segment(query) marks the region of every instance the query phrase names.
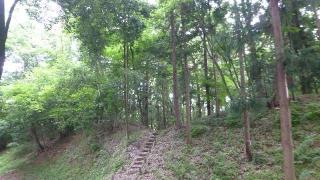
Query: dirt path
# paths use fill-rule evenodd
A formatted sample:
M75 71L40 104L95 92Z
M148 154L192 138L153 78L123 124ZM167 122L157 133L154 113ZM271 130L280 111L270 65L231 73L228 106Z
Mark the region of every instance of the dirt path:
M143 142L143 146L140 148L141 149L134 154L133 155L133 159L134 159L132 163L128 168L124 169L117 173L111 178L114 180L134 180L140 178L138 177L145 173L147 162L148 157L156 143L156 137L157 133L153 132L155 133L149 133L145 135L145 138Z
M160 135L150 133L146 135L143 142L143 146L133 155L134 159L132 164L126 168L120 171L113 176L113 180L151 180L164 179L162 178L169 179L173 179L174 176L171 171L166 168L165 163L165 154L170 151L179 147L182 147L183 141L177 141L179 132L170 127L164 134Z

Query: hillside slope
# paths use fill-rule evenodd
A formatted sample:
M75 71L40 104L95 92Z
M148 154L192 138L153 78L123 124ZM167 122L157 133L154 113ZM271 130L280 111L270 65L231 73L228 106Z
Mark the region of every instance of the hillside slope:
M184 135L182 130L178 131L172 128L160 131L155 144L150 153L138 179L250 179L282 179L282 153L280 141L280 126L277 110L271 110L259 114L252 121L252 144L254 157L252 162L245 161L241 123L222 123L223 125L212 125L215 119L208 119L193 124L192 132L193 138L193 146L186 146L183 139ZM141 146L141 139L148 130L136 130L131 136L130 146L125 149L125 136L120 132L106 137L99 148L90 142L90 138L82 134L75 135L59 143L52 149L45 153L36 155L26 146L14 147L0 154L0 179L102 179L112 179L113 175L125 169L130 165L134 155ZM299 179L320 179L320 98L316 96L304 96L291 103L295 154L296 173Z

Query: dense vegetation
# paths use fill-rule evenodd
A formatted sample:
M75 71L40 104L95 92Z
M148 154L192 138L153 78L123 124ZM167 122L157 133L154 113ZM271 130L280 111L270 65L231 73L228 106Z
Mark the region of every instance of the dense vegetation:
M126 153L148 128L161 132L158 146L167 147L160 142L169 138L173 148L164 154L166 172L154 171L158 179L173 176L179 179L237 179L313 179L319 179L320 107L318 92L320 85L320 26L319 11L320 3L316 0L272 0L268 1L242 0L161 0L154 4L150 1L134 0L58 0L54 1L14 0L12 7L9 1L0 0L0 77L2 76L0 87L0 152L0 175L18 168L27 179L54 177L58 179L98 179L109 178L125 164L129 164ZM40 157L51 150L54 158ZM116 144L110 142L110 137L116 140ZM173 126L178 131L167 129Z

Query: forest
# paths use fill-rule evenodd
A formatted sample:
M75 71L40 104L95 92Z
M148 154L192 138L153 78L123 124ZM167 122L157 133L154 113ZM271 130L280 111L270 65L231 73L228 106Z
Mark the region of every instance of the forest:
M20 0L0 0L0 180L62 180L99 179L122 180L192 179L231 180L275 180L316 180L320 178L320 0L315 0Z

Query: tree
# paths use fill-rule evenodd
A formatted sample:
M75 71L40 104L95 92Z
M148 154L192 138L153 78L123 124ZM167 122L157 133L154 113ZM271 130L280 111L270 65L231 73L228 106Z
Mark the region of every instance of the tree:
M244 44L242 39L242 35L241 28L242 30L241 23L239 9L237 5L236 1L234 1L235 10L236 24L236 34L238 42L238 52L240 68L240 98L242 103L241 105L241 109L244 128L244 137L246 156L248 160L248 161L252 161L251 143L250 130L250 125L249 114L247 104L247 99L246 86L245 77L244 56L245 53L244 48Z
M170 26L171 32L170 30L171 38L171 44L172 52L171 57L173 69L173 74L172 72L173 80L173 86L174 110L176 121L176 128L181 128L180 112L179 97L178 86L177 69L176 50L176 27L176 16L174 11L173 10L170 14Z
M277 75L277 88L280 101L280 110L281 132L281 142L283 150L284 158L284 162L283 166L284 174L286 180L292 180L296 179L295 174L294 165L293 146L291 128L291 115L289 107L288 92L287 84L286 75L284 64L285 55L284 50L284 44L282 35L280 15L278 4L278 0L270 0L270 7L271 19L273 27L273 31L277 63L276 67Z
M5 0L0 0L0 79L1 79L3 72L3 67L5 62L6 56L6 52L5 54L6 48L6 41L8 36L8 32L11 21L11 20L13 13L14 10L19 0L15 0L10 9L9 12L7 19L5 17Z
M186 115L186 120L185 124L186 130L185 131L186 138L186 142L187 144L191 144L191 129L190 125L191 117L191 108L190 89L190 74L188 62L187 47L188 49L187 42L186 31L188 30L186 29L187 23L187 14L190 4L186 3L181 3L180 5L181 25L181 29L182 49L182 57L184 61L184 71L185 91L185 95Z

